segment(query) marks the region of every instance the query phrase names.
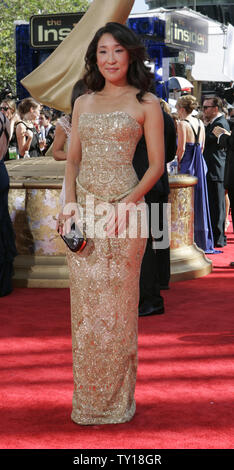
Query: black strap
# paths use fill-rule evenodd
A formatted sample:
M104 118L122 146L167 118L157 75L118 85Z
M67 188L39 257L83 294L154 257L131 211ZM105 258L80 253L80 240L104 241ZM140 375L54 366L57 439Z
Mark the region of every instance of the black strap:
M32 127L27 126L27 124L23 121L19 121L15 124L15 128L18 126L16 125L23 123L27 130L28 129L32 131L31 132L35 133L33 132L35 131L37 132L35 127L34 126Z
M199 143L200 130L201 130L200 120L198 120L198 130L197 134L192 124L189 120L185 119L183 120L187 122L190 124L190 125L193 131L195 139L195 142L196 144Z

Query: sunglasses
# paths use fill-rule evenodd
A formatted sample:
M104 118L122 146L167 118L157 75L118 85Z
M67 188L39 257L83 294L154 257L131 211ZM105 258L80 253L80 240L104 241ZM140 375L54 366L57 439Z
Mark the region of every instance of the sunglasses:
M8 107L0 107L0 110L2 110L6 111L10 108Z
M211 106L203 106L203 109L211 108L212 107L216 107L213 105L209 105Z

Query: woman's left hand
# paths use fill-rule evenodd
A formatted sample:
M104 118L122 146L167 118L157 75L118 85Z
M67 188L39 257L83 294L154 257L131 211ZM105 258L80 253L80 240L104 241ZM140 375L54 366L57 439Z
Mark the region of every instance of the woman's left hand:
M62 212L58 215L58 219L56 219L56 229L60 235L66 235L70 232L72 223L75 222L78 226L81 221L80 213L79 209L78 204L74 202L70 202L65 205Z

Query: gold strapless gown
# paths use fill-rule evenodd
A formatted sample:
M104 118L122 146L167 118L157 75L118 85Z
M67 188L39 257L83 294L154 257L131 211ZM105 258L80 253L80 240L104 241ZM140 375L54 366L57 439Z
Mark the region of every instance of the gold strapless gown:
M139 296L139 279L141 263L145 248L146 238L141 238L139 228L137 238L108 238L104 240L96 237L89 241L82 254L75 254L67 249L67 255L70 277L72 336L74 385L72 421L84 425L114 423L122 423L131 419L135 412L135 404L134 395L137 367L138 304ZM112 112L101 114L85 113L80 116L79 129L82 146L82 161L77 184L77 200L84 208L87 195L95 195L94 205L107 201L118 201L139 182L132 165L135 148L142 134L141 125L125 112Z

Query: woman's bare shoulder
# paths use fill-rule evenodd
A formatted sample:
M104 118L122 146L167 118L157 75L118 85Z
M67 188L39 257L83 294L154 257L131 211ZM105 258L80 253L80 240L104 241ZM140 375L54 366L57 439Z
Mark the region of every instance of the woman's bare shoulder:
M16 134L19 134L25 132L26 126L26 125L23 121L19 121L15 127Z
M74 109L76 109L78 113L79 114L86 110L92 103L93 99L93 95L92 93L90 94L87 93L77 98L75 102Z
M141 104L145 117L149 117L153 114L152 113L156 116L156 115L160 115L161 117L161 108L159 99L152 93L148 92L144 94L143 97Z
M64 115L57 121L56 126L56 135L63 133L64 134L65 132L65 135L69 135L69 134L71 130L71 119L70 115Z
M146 111L148 108L148 111L155 109L161 109L159 98L152 93L150 92L148 92L143 95L143 96L141 104L142 104Z
M159 99L152 93L150 92L146 92L143 96L143 103L150 104L152 104L159 103Z
M186 123L186 122L182 120L178 120L177 123L177 128L180 129L186 130L186 128L187 128L189 127L190 129L189 124L190 123Z

